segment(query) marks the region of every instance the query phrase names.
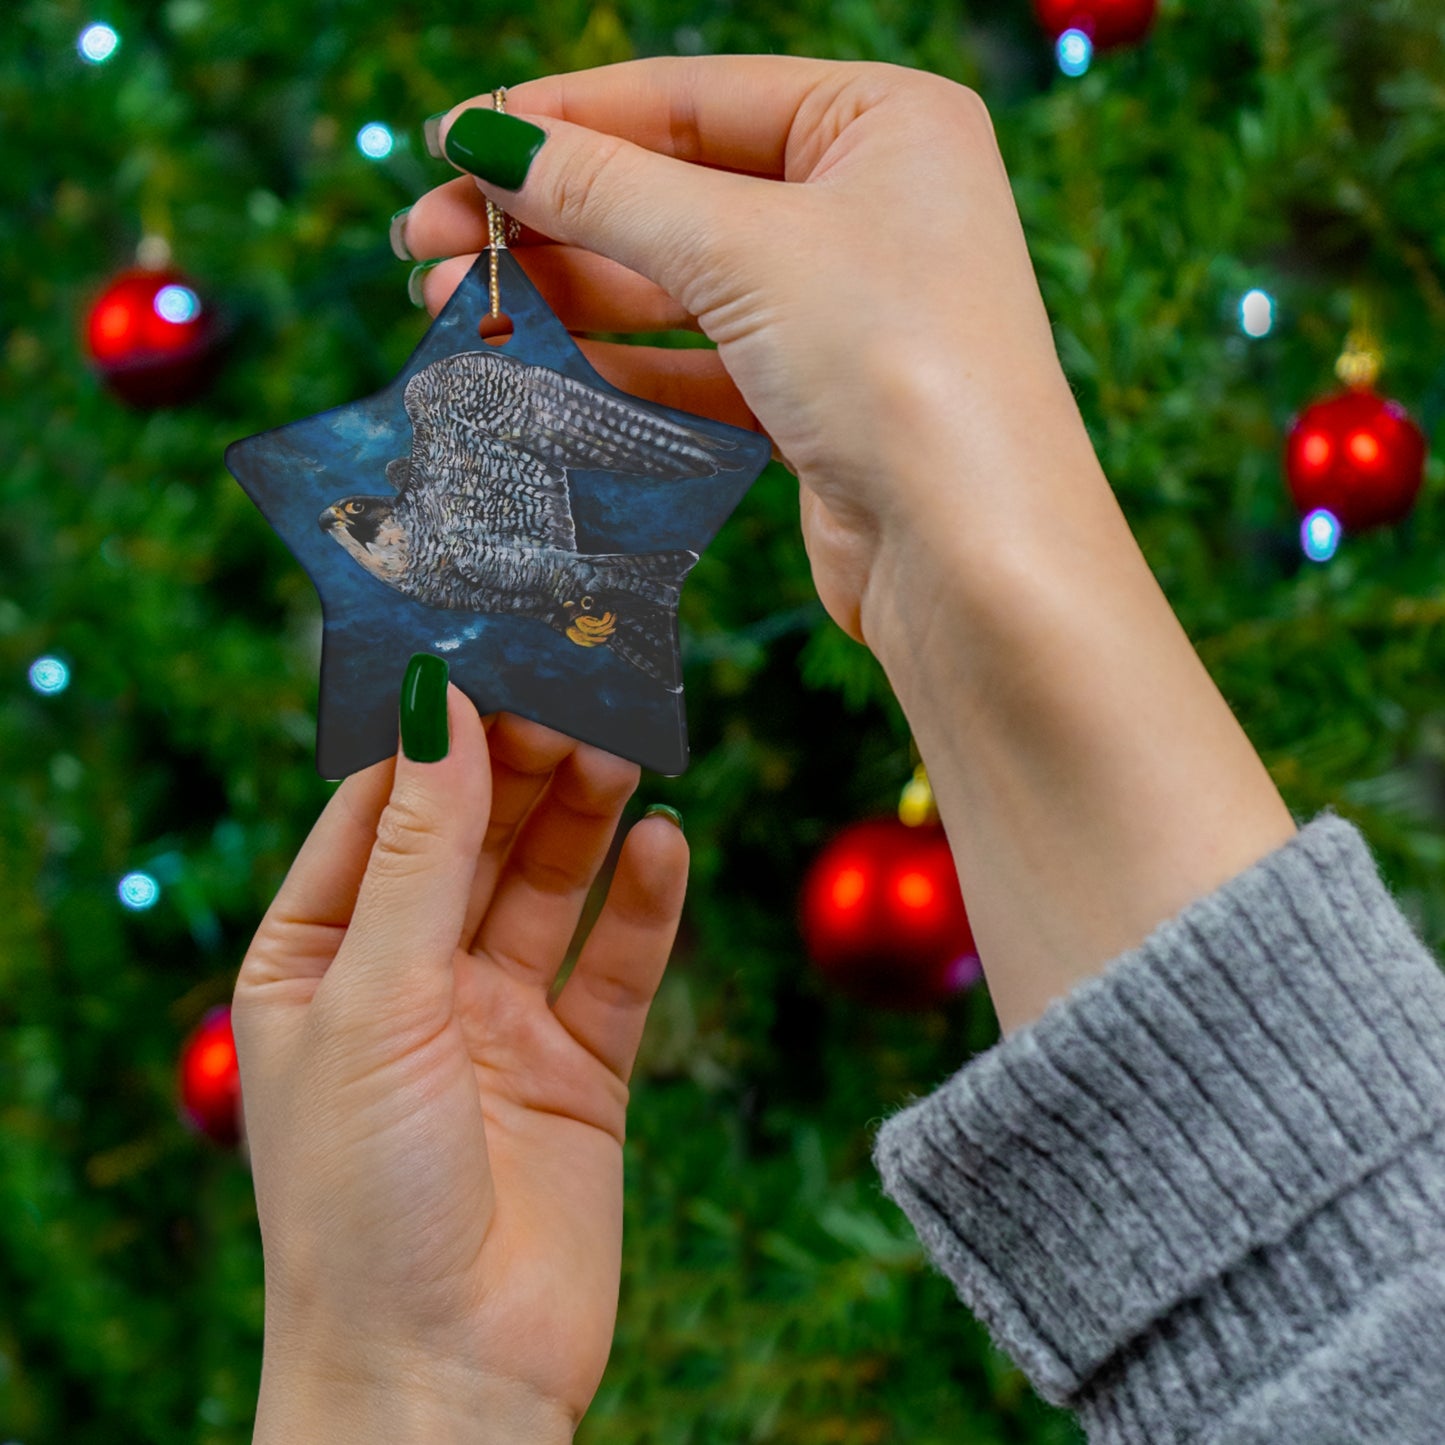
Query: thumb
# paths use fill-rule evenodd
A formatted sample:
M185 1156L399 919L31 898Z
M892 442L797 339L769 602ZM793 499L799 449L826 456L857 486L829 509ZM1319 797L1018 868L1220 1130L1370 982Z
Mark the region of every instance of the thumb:
M697 293L701 282L731 269L730 262L747 255L751 221L764 191L779 189L765 180L704 167L648 150L627 140L549 116L498 114L488 102L452 112L441 125L441 149L446 158L478 179L482 190L511 216L546 237L603 255L657 283L696 316L708 305Z
M471 701L448 681L447 662L431 653L412 657L401 689L400 716L402 745L389 798L377 822L375 838L346 935L321 986L337 1000L360 1005L363 1014L395 1025L409 1021L432 1023L451 1006L454 955L459 945L473 878L490 814L491 776L484 728Z

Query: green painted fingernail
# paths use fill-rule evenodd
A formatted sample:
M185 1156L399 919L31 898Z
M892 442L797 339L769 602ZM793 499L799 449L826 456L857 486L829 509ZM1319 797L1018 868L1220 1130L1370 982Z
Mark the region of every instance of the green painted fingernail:
M447 708L448 663L442 658L430 653L416 653L410 659L402 686L399 711L402 749L408 759L421 762L434 762L445 758L449 750L449 734Z
M423 281L425 273L439 263L435 261L428 261L414 267L408 278L407 289L408 297L417 308L424 308L426 304Z
M532 162L547 136L540 127L515 117L486 108L474 107L461 113L449 128L445 141L445 157L458 167L507 190L517 190L522 186Z
M440 125L447 112L443 111L428 117L424 120L422 128L425 146L429 154L436 159L444 159L440 137Z
M681 831L685 831L682 816L678 810L670 806L659 803L655 803L648 806L643 817L650 817L656 815L664 816L670 821Z
M407 206L394 213L390 220L389 229L389 239L391 248L398 259L405 261L415 261L416 259L409 251L405 239L406 219L411 208Z

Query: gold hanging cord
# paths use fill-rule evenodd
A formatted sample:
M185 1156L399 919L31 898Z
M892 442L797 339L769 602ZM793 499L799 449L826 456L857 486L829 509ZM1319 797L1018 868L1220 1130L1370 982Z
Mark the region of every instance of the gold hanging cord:
M507 248L509 239L515 239L520 226L491 200L487 198L486 209L488 232L490 317L495 319L501 316L498 264L498 253ZM499 87L492 94L493 110L505 114L506 87Z

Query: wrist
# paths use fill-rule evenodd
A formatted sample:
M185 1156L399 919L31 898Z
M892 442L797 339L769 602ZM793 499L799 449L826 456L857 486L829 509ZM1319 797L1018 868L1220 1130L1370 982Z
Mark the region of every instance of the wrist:
M283 1359L268 1350L264 1358L252 1445L284 1445L301 1440L313 1445L401 1445L411 1442L450 1445L570 1445L576 1424L562 1407L523 1382L487 1376L482 1371L425 1360L394 1360L385 1368L373 1361L338 1366L313 1359Z
M1012 649L1021 612L1045 599L1066 569L1152 577L1120 509L1061 374L1062 400L1044 383L1034 397L997 402L996 412L1012 414L1009 423L972 417L956 403L957 381L923 368L894 385L889 407L902 439L885 489L891 504L877 516L876 544L858 609L864 639L883 665L902 701L919 669L936 682L941 662L966 674L959 681L977 682L999 648Z

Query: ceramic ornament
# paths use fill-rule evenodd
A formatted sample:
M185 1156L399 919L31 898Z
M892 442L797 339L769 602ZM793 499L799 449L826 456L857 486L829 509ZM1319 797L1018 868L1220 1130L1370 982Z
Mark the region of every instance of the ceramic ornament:
M324 616L317 749L318 772L337 779L395 753L400 682L413 652L436 652L481 712L512 711L664 774L681 773L689 760L676 619L680 590L689 570L770 459L770 444L761 435L632 398L601 380L507 249L499 249L497 278L513 333L502 347L483 341L478 329L489 311L489 256L484 252L432 325L396 381L373 397L236 442L225 453L227 466L312 579Z

